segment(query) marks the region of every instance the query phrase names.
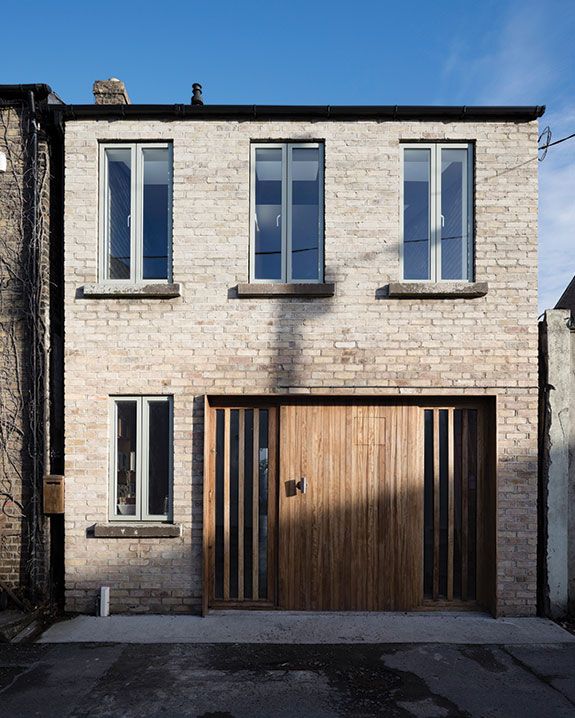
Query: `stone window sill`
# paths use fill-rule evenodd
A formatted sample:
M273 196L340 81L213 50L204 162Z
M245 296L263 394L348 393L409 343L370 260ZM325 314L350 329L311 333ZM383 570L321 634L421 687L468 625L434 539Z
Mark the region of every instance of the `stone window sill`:
M105 298L124 299L140 298L163 299L173 298L181 296L180 287L180 283L165 283L131 284L99 283L95 284L87 284L82 287L79 292L79 298Z
M97 523L89 529L90 536L94 538L178 538L181 534L181 528L179 524L159 523L119 523L111 522L109 523Z
M488 282L440 282L436 283L426 282L395 282L389 284L387 296L391 298L404 299L423 298L441 299L462 298L475 298L485 296L488 292Z
M238 298L297 297L330 297L334 295L336 286L332 283L310 283L306 284L280 283L244 283L238 284L236 289Z

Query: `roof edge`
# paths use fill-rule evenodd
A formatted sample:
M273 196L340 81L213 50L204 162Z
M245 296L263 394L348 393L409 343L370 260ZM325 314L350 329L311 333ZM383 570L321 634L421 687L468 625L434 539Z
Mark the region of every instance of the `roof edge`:
M72 105L54 108L63 115L64 120L89 119L117 119L121 118L140 119L158 118L185 119L258 119L267 120L280 119L375 120L391 120L410 119L428 121L445 119L464 121L530 121L541 117L545 111L545 106L386 106L373 105L357 106L305 105L301 106L289 105L191 105L179 104L81 105Z
M0 84L0 97L7 98L16 98L32 92L40 99L45 99L51 94L55 94L50 86L44 83L34 83L30 84Z
M554 309L566 309L575 310L575 275L570 281L555 305Z

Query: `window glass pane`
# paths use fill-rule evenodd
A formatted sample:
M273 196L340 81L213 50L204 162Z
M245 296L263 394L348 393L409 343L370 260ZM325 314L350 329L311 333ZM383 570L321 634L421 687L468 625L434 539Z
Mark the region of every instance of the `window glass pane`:
M131 197L131 149L106 149L107 171L107 215L106 219L108 247L108 278L113 279L129 279L130 275Z
M169 210L169 152L167 148L143 149L143 279L166 279L168 275Z
M292 271L292 278L298 280L312 279L317 280L319 276L320 209L320 181L319 148L292 148L291 183L291 193L292 205L291 209Z
M256 175L255 180L255 260L254 275L256 279L282 279L281 253L282 249L282 224L284 220L282 216L282 148L262 148L256 149L255 170Z
M441 221L440 225L441 241L441 279L466 279L468 275L467 219L466 184L467 167L466 163L467 149L441 149Z
M148 489L148 514L153 515L168 515L170 460L170 407L168 401L150 401L148 421L149 426Z
M135 401L120 401L116 403L117 411L116 442L116 515L127 516L134 516L136 512L136 465L137 439L136 435L137 419L137 405Z
M403 251L404 263L404 279L430 279L430 151L426 149L404 149L404 215L403 219L404 241Z

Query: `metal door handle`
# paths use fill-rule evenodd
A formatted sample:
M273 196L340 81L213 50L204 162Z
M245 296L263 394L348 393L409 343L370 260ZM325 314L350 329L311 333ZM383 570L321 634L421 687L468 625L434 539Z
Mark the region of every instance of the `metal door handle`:
M307 479L303 476L296 484L296 489L298 489L303 494L305 494L307 490Z

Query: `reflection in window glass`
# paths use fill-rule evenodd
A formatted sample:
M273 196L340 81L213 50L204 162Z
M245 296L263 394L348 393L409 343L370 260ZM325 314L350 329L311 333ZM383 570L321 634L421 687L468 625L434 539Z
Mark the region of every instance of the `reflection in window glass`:
M107 227L108 249L108 274L111 279L130 279L131 239L131 150L127 148L106 149L107 173Z
M255 228L255 279L282 279L282 224L284 220L282 216L282 152L281 148L262 148L256 149L255 162Z
M151 149L144 148L143 153L143 253L143 278L148 279L166 279L168 275L169 202L169 153L167 148Z
M115 453L111 461L113 471L111 491L111 517L129 517L134 521L168 519L170 512L172 452L171 419L171 403L167 398L153 397L127 397L114 400L115 431L113 449Z
M432 146L410 146L403 149L404 198L403 217L403 236L404 280L471 280L471 258L472 254L470 230L473 193L470 183L470 146L453 146L439 143Z
M317 280L319 267L320 215L320 179L319 148L292 148L291 183L291 237L292 259L292 279L297 280Z
M170 404L165 401L149 401L149 424L148 495L148 514L153 515L166 515L168 511L170 463L170 428L169 424Z
M430 151L426 149L404 149L404 213L403 224L404 242L403 249L404 279L430 279Z
M467 149L441 149L441 156L441 275L442 279L462 279L467 278L467 213L465 191L467 172Z
M137 434L137 405L135 401L117 401L116 450L116 515L123 516L134 516L136 512L136 470Z

